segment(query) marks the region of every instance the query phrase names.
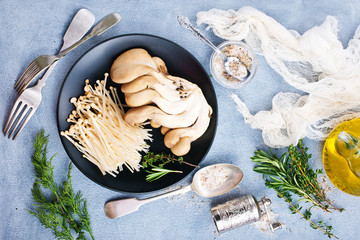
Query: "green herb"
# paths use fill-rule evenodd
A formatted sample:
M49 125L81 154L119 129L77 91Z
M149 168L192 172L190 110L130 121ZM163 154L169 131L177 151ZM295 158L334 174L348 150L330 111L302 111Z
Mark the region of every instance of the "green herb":
M53 177L53 171L52 160L55 155L54 155L47 161L47 152L48 136L44 137L44 131L42 130L35 138L33 146L35 151L32 157L32 162L35 168L35 181L32 190L32 194L35 210L28 210L28 212L37 217L42 225L46 228L50 228L57 239L75 239L72 235L73 233L77 234L76 240L77 239L85 239L85 233L88 232L93 240L94 239L90 223L90 218L87 209L86 200L82 198L82 194L79 192L75 194L71 184L71 172L72 166L70 162L66 181L61 185L56 184ZM46 193L42 192L46 189Z
M151 182L156 180L164 176L169 173L182 173L182 171L172 170L164 168L164 165L171 163L177 162L180 164L184 163L185 164L195 167L200 167L187 162L183 161L183 157L179 157L177 158L174 156L170 154L160 153L161 154L156 154L152 152L148 152L143 158L142 165L144 169L152 168L149 170L144 170L148 173L146 176L146 181ZM157 166L154 164L158 163L158 165Z
M311 226L322 231L329 237L337 237L332 234L332 226L327 226L322 219L316 224L310 220L311 214L311 209L314 207L318 207L327 212L335 210L342 212L345 209L340 209L334 206L330 200L326 197L325 192L318 183L317 178L319 174L322 174L322 170L313 170L309 168L308 160L312 155L307 153L308 148L305 148L302 140L300 140L296 147L292 145L288 146L288 151L279 158L270 150L270 153L260 150L255 151L255 155L250 159L257 164L253 170L264 175L266 186L275 190L280 197L290 204L289 210L290 209L292 213L299 213L304 219L309 221ZM304 213L299 212L302 208L298 203L305 202L312 204L309 209L305 209ZM295 204L293 204L292 194L296 194L299 198Z
M145 171L149 174L146 175L146 181L151 182L156 180L164 176L169 173L182 173L182 171L171 170L158 167L156 167L152 165L149 166L153 167L151 169L151 171L147 170Z

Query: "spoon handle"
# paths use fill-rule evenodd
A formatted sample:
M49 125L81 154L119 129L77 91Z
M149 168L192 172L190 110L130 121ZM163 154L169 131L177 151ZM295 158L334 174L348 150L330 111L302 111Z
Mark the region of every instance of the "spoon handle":
M193 26L188 18L184 16L178 16L177 19L179 24L183 27L191 31L194 35L196 37L207 44L215 51L219 54L222 55L222 52L206 37L195 27Z
M173 191L172 191L152 197L144 199L138 200L140 199L133 198L114 200L107 202L104 207L105 214L110 218L117 218L137 211L143 204L163 198L179 194L182 194L191 191L192 189L191 185L189 185Z
M80 9L74 17L69 26L63 37L63 44L60 50L58 51L60 52L66 49L70 46L74 44L78 41L86 34L93 24L95 20L95 17L89 10L85 9ZM38 80L37 85L40 89L44 86L47 79L50 75L50 74L55 67L57 65L58 61L56 61L49 67L41 79Z
M58 54L56 56L60 58L64 56L91 38L99 35L106 31L117 23L121 20L121 17L119 13L113 13L108 15L104 18L92 28L92 30L87 35L77 42L68 48L62 51Z
M183 194L192 190L192 189L191 185L187 185L189 186L182 187L178 189L155 196L148 198L140 200L138 200L142 202L142 204L143 204L157 200L167 197L173 196L174 195Z

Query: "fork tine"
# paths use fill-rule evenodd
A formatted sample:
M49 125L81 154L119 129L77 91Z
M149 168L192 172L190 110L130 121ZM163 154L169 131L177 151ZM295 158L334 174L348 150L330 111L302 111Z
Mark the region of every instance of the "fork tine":
M31 106L29 112L30 113L26 116L25 114L26 117L21 125L19 129L15 135L12 140L15 140L17 136L21 131L27 123L31 118L35 111L34 110ZM19 123L21 122L20 120Z
M23 105L25 106L25 109L24 109L19 117L19 118L12 130L9 134L8 138L12 138L10 137L15 133L17 129L20 125L20 123L25 122L23 121L24 119L27 123L27 116L30 115L26 113L30 113L31 113L32 109L32 108L27 105ZM17 132L15 136L16 137L21 129L23 128L24 124L22 124L22 126L20 130L18 131ZM30 109L30 112L29 111ZM14 138L13 139L14 141Z
M36 64L32 69L28 71L28 72L23 78L21 81L21 82L16 88L16 90L19 94L21 91L21 90L25 88L37 74L39 71L40 69Z
M29 70L36 66L35 61L34 59L27 67L23 72L22 74L18 79L14 85L14 89L15 88L19 85L22 80L22 79L26 73L28 73Z
M27 81L23 81L25 82L19 87L20 88L16 90L20 96L21 92L22 93L32 80L40 71L41 69L38 67L36 67L34 71L29 75Z
M18 84L17 83L16 87L14 87L17 92L22 88L24 84L28 79L29 75L31 75L36 69L36 65L33 66L27 70L27 72L23 75L21 79L19 77Z
M16 101L8 117L7 121L3 130L4 135L6 136L8 132L13 124L18 115L21 111L21 107L22 103L21 101Z

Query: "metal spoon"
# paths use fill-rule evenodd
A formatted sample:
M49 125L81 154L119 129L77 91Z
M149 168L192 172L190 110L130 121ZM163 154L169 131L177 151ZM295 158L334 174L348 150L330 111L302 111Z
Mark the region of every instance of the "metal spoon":
M236 57L228 57L208 39L195 27L193 26L188 18L184 16L178 16L177 19L180 25L185 28L191 31L194 35L196 37L201 40L207 44L220 56L224 63L224 67L227 73L232 76L240 80L243 80L248 76L249 72L244 64ZM236 68L233 71L232 68Z
M95 21L95 17L92 12L86 9L80 9L74 17L69 26L63 37L63 44L60 50L58 51L60 52L68 48L72 45L74 44L82 38L88 31L94 23ZM52 71L55 67L57 65L58 61L56 61L49 67L41 79L38 80L37 85L37 86L41 88L44 86L47 79Z
M202 197L213 197L221 195L231 190L239 184L243 177L243 172L237 166L230 164L215 164L203 168L196 173L193 178L192 184L170 192L144 199L130 198L110 201L105 204L104 209L106 215L110 218L115 218L123 216L138 210L141 205L160 199L171 196L188 192L192 190Z

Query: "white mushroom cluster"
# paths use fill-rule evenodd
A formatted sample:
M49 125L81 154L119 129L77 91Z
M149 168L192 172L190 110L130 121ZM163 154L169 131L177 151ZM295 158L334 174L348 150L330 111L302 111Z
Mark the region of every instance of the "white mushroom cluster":
M165 135L164 140L166 147L170 148L173 154L181 157L190 151L191 143L203 135L209 125L212 112L212 108L207 102L200 88L195 84L185 79L169 75L166 65L160 57L151 57L147 51L139 48L135 48L127 51L122 54L114 61L110 72L111 78L114 82L122 84L121 90L125 95L125 100L127 105L132 108L125 113L125 121L133 126L140 125L149 119L152 127L157 128L161 127L161 132Z
M74 97L69 101L76 107L69 116L67 121L72 123L69 130L61 132L61 135L65 137L82 153L84 157L97 166L104 176L107 173L114 176L122 170L124 164L131 172L140 170L141 165L139 164L142 158L141 152L147 152L149 147L146 140L152 141L150 133L151 129L144 129L141 125L135 126L128 124L124 119L125 112L121 104L115 88L110 87L110 93L105 87L108 74L105 73L105 80L97 81L94 88L89 84L89 80L85 80L85 88L84 86L85 95L81 96L77 99Z

